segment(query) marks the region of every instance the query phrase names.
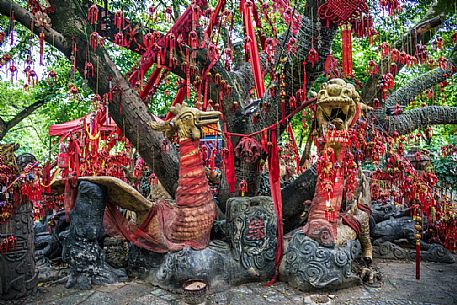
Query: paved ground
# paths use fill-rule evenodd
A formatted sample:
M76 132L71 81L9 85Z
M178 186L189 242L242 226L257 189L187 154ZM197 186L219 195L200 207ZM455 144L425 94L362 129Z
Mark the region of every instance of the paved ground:
M373 288L362 286L337 291L329 293L304 293L289 287L283 283L277 283L271 287L265 287L260 283L253 283L232 288L224 292L209 294L206 304L256 305L265 304L283 305L314 304L368 305L373 304L379 305L428 304L457 304L457 264L446 264L422 263L422 277L420 281L415 280L415 265L411 262L392 262L385 261L376 263L383 275L383 282L380 288ZM127 283L98 287L88 291L82 291L71 289L65 289L61 284L50 287L41 287L39 292L34 298L20 304L41 305L152 305L184 304L182 296L173 294L140 281L132 281Z

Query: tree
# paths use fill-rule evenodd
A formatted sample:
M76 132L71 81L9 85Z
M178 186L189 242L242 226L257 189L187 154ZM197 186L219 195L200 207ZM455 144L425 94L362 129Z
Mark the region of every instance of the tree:
M251 63L243 59L241 54L233 54L237 62L229 72L221 61L211 63L210 58L212 54L208 43L193 52L191 71L186 70L186 52L172 52L167 47L162 65L171 73L184 78L191 76L191 83L197 82L202 71L207 72L210 64L212 75L220 75L220 81L208 83L208 97L217 102L219 90L229 94L220 107L229 132L250 133L269 126L278 121L278 114L284 106L285 116L293 111L288 104L282 105L281 100L287 101L299 90L306 75L306 88L311 89L316 82L324 77L324 64L338 35L338 27L334 24L317 26L319 1L311 0L306 3L298 2L284 11L291 16L300 12L301 18L296 27L286 25L274 48L274 64L268 64L268 54L264 50L260 52L261 69L270 75L270 84L260 100L242 107L233 107L250 100L252 90L255 86ZM106 49L91 46L89 37L94 31L103 32L106 38L113 42L120 39L116 25L118 14L107 11L106 29L100 29L100 22L94 30L87 18L87 10L90 5L89 1L75 1L49 0L55 12L49 13L50 27L35 27L33 14L23 7L20 1L0 0L0 14L10 17L14 13L15 20L42 37L70 59L80 74L84 74L87 61L96 65L97 77L88 78L88 84L94 93L100 94L113 93L113 98L109 105L110 114L119 126L123 127L125 134L137 147L140 154L158 175L165 188L172 194L176 191L178 174L178 159L175 149L166 154L161 153L163 136L148 128L148 123L154 119L144 101L121 72ZM457 108L430 106L408 110L400 114L392 107L407 106L422 91L451 77L456 71L455 65L457 55L454 49L448 57L447 65L422 74L418 78L393 91L385 100L382 107L374 112L378 127L389 133L408 133L415 129L437 124L457 124ZM450 14L453 10L446 0L421 1L422 17L410 30L396 30L398 40L394 45L398 50L413 53L416 43L425 44L435 38L433 32L440 28L446 28L450 32ZM316 176L315 171L312 167L282 191L287 229L293 227L293 222L303 209L302 204L304 200L312 198ZM143 56L136 69L131 70L130 83L144 82L141 69L157 62L157 52L150 52L142 45L147 31L136 30L136 20L129 20L129 31L124 31L123 39L132 40L126 47ZM183 14L181 19L177 18L181 2L173 1L176 22L173 30L183 35L183 43L189 42L189 34L192 29L192 10L207 11L208 5L205 0L195 1ZM362 99L369 103L376 97L382 100L382 91L378 87L382 79L382 73L372 76L363 84ZM308 63L303 70L303 64L315 43L313 37L318 37L317 63ZM389 71L392 62L387 55L378 64L380 71ZM295 38L297 49L294 55L286 49L291 37ZM250 192L256 189L258 175L254 175L248 179ZM240 168L255 172L256 165L239 164ZM196 28L199 42L204 38L203 28ZM393 35L391 31L380 32L381 40ZM231 195L226 190L221 192L222 200ZM260 113L261 119L254 123L252 117ZM228 34L221 31L222 40L228 40ZM262 111L261 105L269 105L270 111ZM284 79L275 78L276 73L283 73ZM283 83L283 96L278 94ZM35 1L28 1L33 7ZM109 8L98 7L101 11ZM185 51L190 49L183 45ZM403 68L400 63L397 68Z

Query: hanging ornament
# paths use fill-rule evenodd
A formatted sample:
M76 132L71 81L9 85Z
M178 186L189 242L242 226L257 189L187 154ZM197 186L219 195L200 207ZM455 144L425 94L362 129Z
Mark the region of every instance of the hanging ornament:
M246 180L244 178L239 184L239 188L241 195L241 197L244 197L248 190L248 184Z
M328 0L318 8L318 13L320 18L326 21L326 26L329 27L330 23L339 24L343 24L347 23L351 19L356 19L354 18L362 13L368 14L369 10L365 0Z
M292 56L295 55L298 49L298 47L296 39L293 37L291 37L288 42L287 47L288 53L292 54Z
M444 56L440 56L437 60L438 65L439 63L439 68L442 70L446 70L448 66L448 61Z
M117 27L120 32L123 28L124 22L124 15L123 11L117 11L114 16L114 23L115 27Z
M199 44L198 40L198 36L196 32L197 31L192 31L189 33L188 44L193 50L196 50L198 48Z
M369 28L368 31L369 42L370 46L374 47L375 43L374 45L375 40L378 40L378 35L379 37L377 30L373 28Z
M340 72L338 68L338 61L331 55L333 54L329 54L326 59L324 66L324 70L327 78L339 78L340 76Z
M352 36L351 27L350 23L347 24L342 26L342 58L343 74L347 77L352 76Z
M319 55L315 48L313 47L309 50L308 57L307 55L308 62L310 62L312 66L313 69L314 67L314 66L319 60Z
M438 50L442 50L443 48L444 41L442 37L437 37L436 40L436 47Z
M367 67L366 69L368 74L373 77L373 76L378 74L379 71L378 66L375 60L370 60L367 65Z
M391 74L396 75L398 72L398 67L396 63L394 62L393 61L390 65L389 70Z
M13 82L13 79L15 75L17 80L17 68L14 64L14 61L11 61L11 64L9 68L9 72L11 77L11 82Z
M68 86L69 90L70 99L78 99L79 92L75 84L71 83L70 82Z
M165 11L164 15L165 13L165 22L167 22L172 23L173 21L173 10L171 6L167 6L169 7L166 7Z
M91 25L95 24L98 22L99 14L99 10L97 5L95 4L94 4L89 8L88 13L88 20Z
M57 78L57 74L55 70L52 70L48 72L48 80L51 80L54 85L56 84Z
M38 76L34 69L30 69L27 74L27 84L32 84L33 87L38 84Z
M94 51L95 52L98 45L99 45L99 41L100 37L98 33L96 32L94 32L90 34L90 38L89 42L90 46Z
M265 50L264 50L268 57L268 61L273 62L274 57L275 53L274 51L275 49L275 42L273 38L270 37L265 40Z
M374 29L373 26L373 19L371 15L367 14L364 14L362 11L361 16L360 16L355 19L354 18L351 22L352 28L353 33L355 34L357 38L363 38L372 35L372 31L369 31Z
M398 0L380 0L379 2L381 7L388 12L388 15L391 16L401 12L401 8L400 1Z
M420 63L423 64L427 61L428 57L428 53L425 45L424 45L420 43L416 44L416 51L415 56Z
M392 50L391 48L390 54L391 52L391 57L392 61L397 62L399 61L400 53L400 51L398 49L394 48Z
M381 56L384 57L388 56L390 51L390 47L388 42L383 42L379 47L378 49L381 51Z
M45 36L43 32L42 31L39 35L39 61L40 65L43 65L44 47L44 40Z
M89 76L94 77L94 67L92 63L88 62L86 62L84 70L84 77L86 80Z
M126 41L123 33L121 32L119 32L114 35L114 43L122 47L125 47L126 45Z

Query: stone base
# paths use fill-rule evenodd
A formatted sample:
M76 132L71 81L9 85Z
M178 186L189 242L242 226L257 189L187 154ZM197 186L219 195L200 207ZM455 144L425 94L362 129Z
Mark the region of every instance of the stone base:
M361 248L359 241L348 241L344 246L333 248L322 247L315 241L304 235L303 231L296 231L293 235L291 240L288 244L280 269L280 276L281 280L286 282L293 287L305 291L310 291L318 289L323 289L330 290L350 287L361 283L360 278L352 272L352 261L360 254Z
M373 257L378 258L390 259L399 260L415 260L416 254L415 249L411 249L401 247L389 241L383 242L375 242L373 246ZM443 263L455 263L455 260L452 254L445 248L441 245L437 244L430 244L428 249L426 250L421 249L420 256L421 256L421 260L430 262Z
M178 292L182 292L182 285L187 281L193 279L200 280L207 283L209 291L221 291L226 289L231 285L238 285L244 283L269 280L274 275L274 261L268 262L261 271L253 267L247 269L234 259L233 253L227 243L215 241L211 243L209 247L199 251L187 248L177 252L165 254L159 268L151 269L147 278L152 284L171 291Z

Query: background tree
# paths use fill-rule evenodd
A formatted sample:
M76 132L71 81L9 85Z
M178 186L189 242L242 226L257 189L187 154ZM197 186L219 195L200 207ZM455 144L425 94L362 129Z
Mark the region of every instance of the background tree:
M0 0L0 13L9 18L14 14L16 22L38 35L42 34L46 42L61 52L83 76L87 62L94 63L97 76L84 79L92 92L102 95L117 88L109 107L110 114L132 142L146 162L152 166L167 190L173 195L177 185L178 169L178 159L175 149L166 154L161 153L163 136L149 129L147 123L154 119L149 111L157 105L163 110L168 103L167 90L173 95L176 90L166 89L152 98L149 106L140 98L137 88L131 86L125 76L125 72L136 73L129 61L123 61L122 57L135 60L142 56L138 66L157 59L144 57L145 49L142 45L144 35L157 29L164 36L166 31L190 3L183 1L174 1L164 4L172 7L173 13L167 16L172 22L155 23L138 8L147 6L134 1L105 1L105 7L98 7L107 14L105 29L100 28L100 23L95 27L89 24L86 13L92 2L49 0L55 12L49 14L51 27L40 28L34 25L34 16L25 8L27 4L20 1ZM373 114L375 125L387 133L404 133L438 124L455 124L457 120L457 109L453 100L447 102L448 106L437 106L419 96L421 92L447 80L452 85L454 80L449 80L455 72L456 53L451 37L455 30L455 8L445 0L405 1L404 5L409 9L391 18L379 8L377 2L369 2L379 34L377 43L388 42L400 51L414 53L416 44L430 44L439 36L445 40L444 49L430 54L431 58L447 55L448 65L430 70L424 65L408 69L399 64L394 88L389 90L387 97ZM340 33L334 24L320 26L317 10L322 1L311 0L306 2L298 1L290 4L290 11L302 14L296 31L278 18L276 24L263 24L263 31L267 36L277 30L278 42L275 47L273 64L267 65L267 54L263 50L260 55L262 69L268 72L285 74L284 100L288 101L300 88L306 75L306 89L316 88L325 78L324 64L331 51L338 60L341 54ZM222 27L218 48L220 54L227 48L234 49L234 61L232 69L226 70L223 62L219 61L212 66L211 73L220 75L222 81L209 84L209 96L214 102L219 99L218 93L225 87L231 88L230 95L225 98L221 106L228 131L240 133L250 133L269 126L278 121L281 110L280 80L266 77L267 91L260 100L251 104L252 90L255 86L251 65L243 56L243 31L237 11L238 2L228 2L228 9L234 13L235 21L234 31L231 35ZM376 97L382 101L382 72L367 78L365 67L369 59L377 62L380 72L389 71L393 60L388 56L381 59L376 49L369 46L366 40L354 39L354 81L362 90L362 100L371 105ZM315 171L312 166L283 190L284 215L286 219L286 227L293 227L293 221L303 210L303 201L312 198L316 179ZM168 66L170 53L167 49L164 62L171 78L161 86L173 86L175 77L186 78L186 53L176 52L170 55L176 57L174 65ZM125 55L126 49L120 50L111 43L119 39L115 23L115 12L121 8L129 19L129 27L122 31L132 42L125 48L138 55ZM197 80L194 76L208 69L210 49L206 48L199 48L192 63L192 83ZM250 172L248 179L250 194L255 193L259 177L255 173L256 165L243 164L237 159L238 178ZM103 32L107 40L104 48L90 48L90 34L95 31ZM318 60L313 66L309 62L303 70L303 63L313 46L318 51ZM296 40L297 50L294 54L286 49L291 37ZM188 41L190 28L180 25L184 43ZM194 1L203 13L208 7L207 1ZM232 195L224 188L220 195L223 200ZM154 2L152 8L161 12L166 8ZM136 81L143 83L152 69L142 78L137 76ZM445 89L454 98L453 85ZM268 105L271 111L264 111L262 105ZM197 29L201 40L204 29ZM392 110L406 107L402 113ZM245 107L234 108L234 102ZM286 103L286 114L292 111ZM253 123L254 116L261 118ZM419 100L422 107L416 108Z

